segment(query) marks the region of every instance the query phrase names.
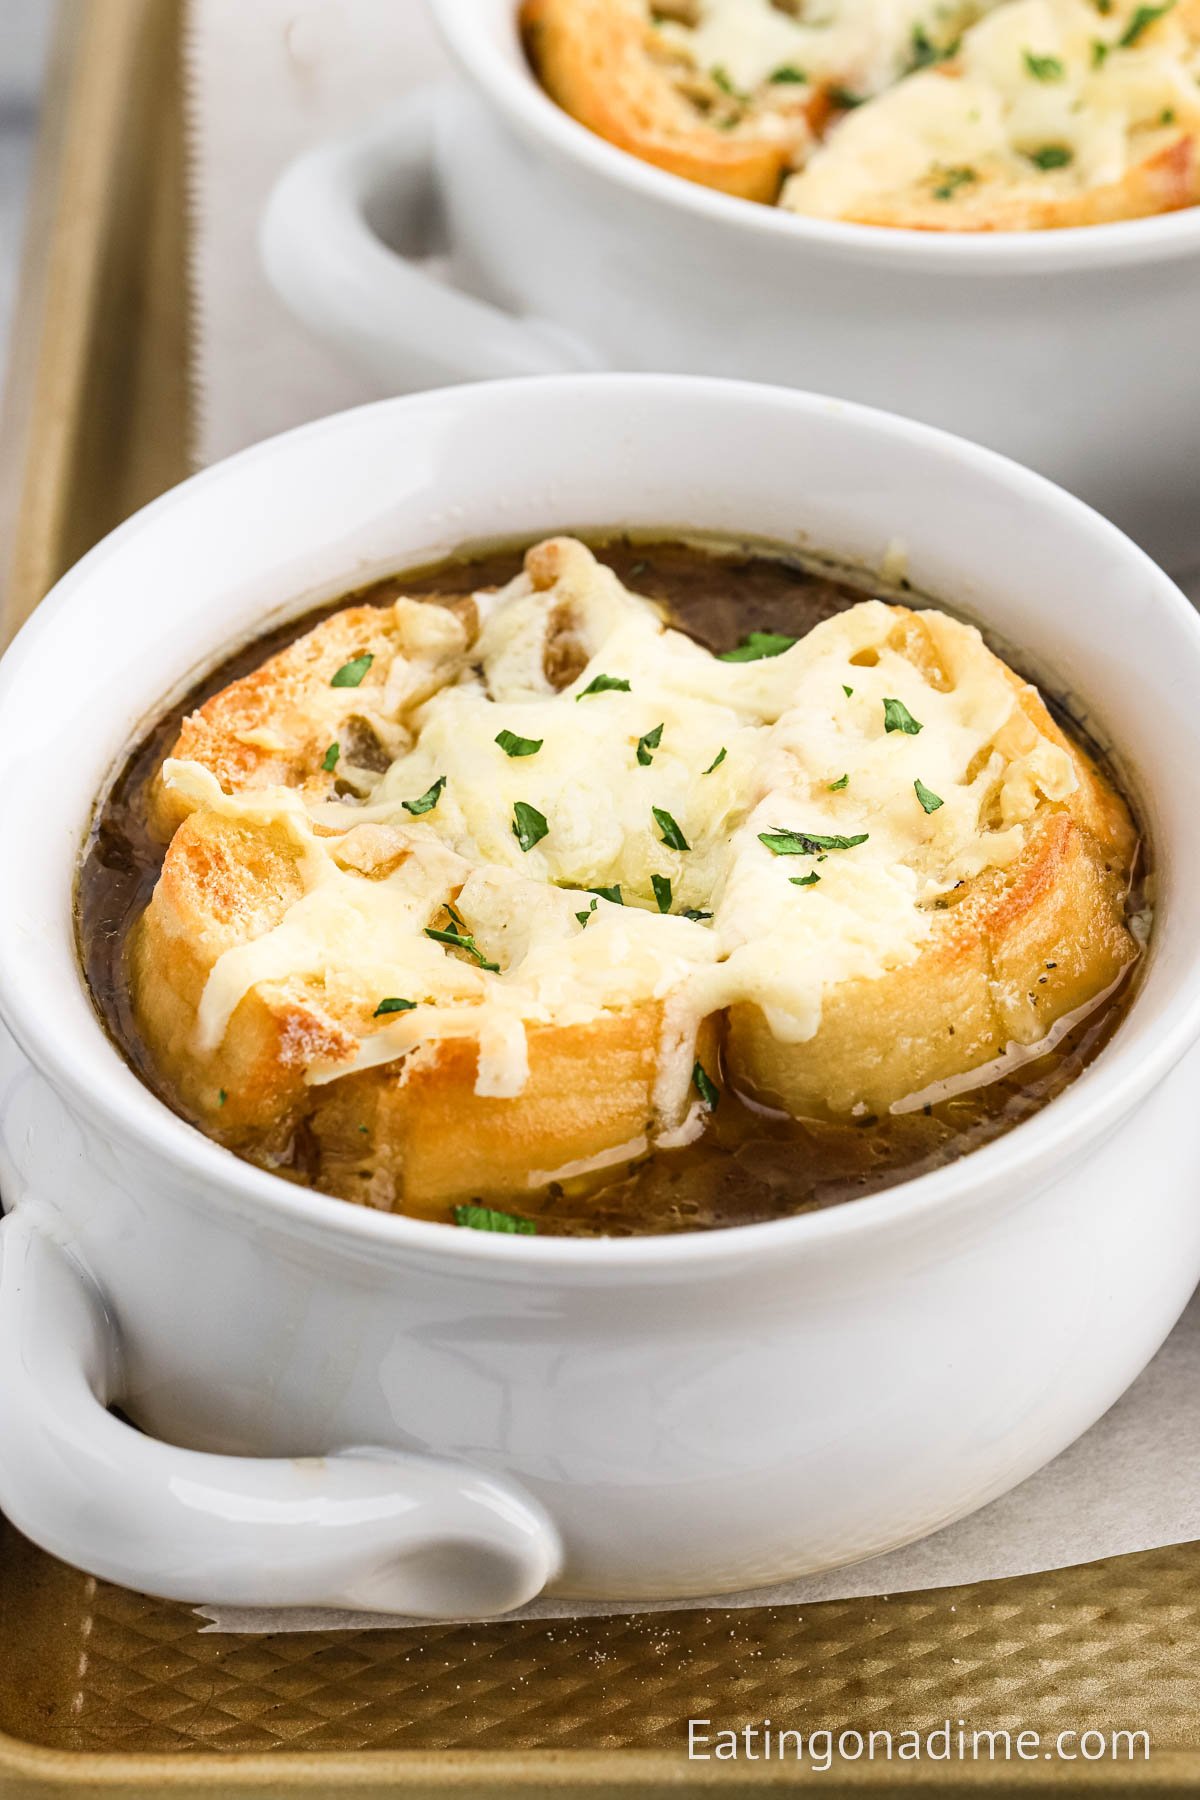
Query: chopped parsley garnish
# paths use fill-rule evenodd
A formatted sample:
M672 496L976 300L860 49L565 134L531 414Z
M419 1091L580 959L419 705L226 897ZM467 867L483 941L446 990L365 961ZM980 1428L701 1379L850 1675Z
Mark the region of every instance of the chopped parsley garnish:
M514 808L514 816L512 830L523 852L527 852L548 834L549 826L545 816L533 806L522 801L516 801Z
M620 884L607 887L598 887L588 890L599 897L605 899L611 903L619 905L624 905Z
M934 793L918 778L914 782L914 788L917 798L926 814L931 814L940 808L944 803L943 799Z
M477 945L474 936L463 932L461 919L448 904L445 910L449 912L454 922L453 929L446 930L424 927L424 935L449 947L461 950L476 962L481 969L499 974L499 965L487 959Z
M708 1110L715 1111L719 1103L720 1092L698 1059L693 1066L692 1080L702 1102Z
M374 653L365 653L344 663L332 676L330 685L335 688L358 688L374 661Z
M380 1001L372 1016L376 1018L387 1015L400 1013L415 1009L417 1002L408 999L395 997L388 997Z
M727 755L727 749L723 746L717 754L713 761L702 773L706 775L713 772L725 759Z
M1091 43L1091 66L1096 69L1103 65L1109 53L1110 46L1102 40L1094 39Z
M1175 123L1177 115L1174 108L1164 108L1159 117L1158 122L1160 126L1168 126Z
M933 198L944 201L952 199L961 188L978 180L977 170L968 166L937 168L935 174L937 184L933 189Z
M712 912L691 908L681 910L681 916L695 922L699 922L713 917Z
M661 742L664 725L661 723L638 739L636 750L637 763L642 766L651 766L653 759L652 752L658 748Z
M798 641L795 637L769 632L750 632L735 649L719 654L718 660L736 663L756 661L777 656L788 650Z
M771 84L806 84L808 80L807 72L791 64L784 64L775 69L768 78Z
M912 72L931 65L941 60L943 54L929 37L923 25L919 22L913 25L911 36L912 56L910 66Z
M669 913L672 902L672 884L669 878L656 874L652 874L651 881L659 912L664 914Z
M850 686L843 684L843 692L846 697L851 697L855 690Z
M220 1088L218 1095L218 1104L223 1107L226 1103L228 1097L227 1092L224 1088Z
M1065 66L1059 57L1052 55L1039 55L1025 48L1022 53L1025 66L1030 75L1041 82L1059 82L1065 77Z
M1124 32L1117 41L1118 47L1125 48L1135 45L1146 30L1173 8L1174 0L1165 0L1165 4L1155 5L1139 5Z
M340 746L336 741L328 745L321 763L321 768L326 772L332 773L337 765L340 753Z
M841 86L832 86L827 91L829 99L833 106L842 110L851 110L863 104L865 96L858 95Z
M416 800L402 802L403 809L416 816L422 815L434 809L447 782L447 778L443 776L438 778L426 792Z
M1049 144L1029 153L1029 159L1035 166L1044 171L1062 168L1070 165L1073 160L1073 151L1065 145Z
M510 758L519 758L533 755L542 748L544 740L534 740L522 737L505 729L498 733L494 741Z
M534 1221L475 1203L455 1205L453 1209L454 1225L464 1228L499 1233L526 1235L537 1235L537 1226Z
M720 65L714 65L710 71L711 79L722 92L731 97L742 98L725 68Z
M820 874L814 871L803 877L789 878L791 884L801 887L811 887L819 882L821 878Z
M838 779L827 784L829 791L840 791L845 789L848 785L850 777L849 773L845 773Z
M852 848L868 840L869 833L850 836L813 834L779 829L773 832L759 833L759 840L776 855L816 855L819 851L843 850Z
M594 694L610 691L630 691L630 683L628 679L615 677L601 673L596 676L588 686L581 693L576 696L577 701Z
M901 701L895 698L883 698L884 724L885 733L899 731L907 735L917 735L924 727L915 719Z
M1112 12L1113 0L1094 0L1096 10L1101 14L1107 16Z
M662 832L662 842L669 847L679 851L688 851L691 847L679 826L670 813L658 807L652 807L653 815Z
M590 918L596 910L597 904L597 900L593 898L588 908L575 914L577 920L584 929Z

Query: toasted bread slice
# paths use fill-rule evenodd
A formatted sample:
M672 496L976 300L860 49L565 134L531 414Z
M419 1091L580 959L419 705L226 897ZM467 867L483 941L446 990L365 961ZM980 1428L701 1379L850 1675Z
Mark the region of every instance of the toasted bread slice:
M1165 8L1134 7L1131 0L1116 0L1101 12L1087 0L1011 0L967 31L955 57L906 78L838 122L801 172L791 177L780 200L784 208L811 215L900 228L960 231L1038 230L1100 224L1169 212L1200 202L1200 3L1183 0Z
M471 597L443 601L433 595L422 603L403 598L391 606L357 605L341 609L244 676L230 683L184 720L172 754L178 760L193 761L210 770L228 793L278 785L299 789L316 799L347 792L365 794L408 740L404 717L460 668L478 629L477 608ZM163 836L168 838L192 804L184 790L168 788L159 780L152 791L152 818Z
M731 91L728 81L699 66L657 29L643 0L523 0L520 17L529 57L546 91L567 112L598 135L644 161L696 183L746 199L773 204L801 145L807 141L814 97L803 82L774 84L769 106Z

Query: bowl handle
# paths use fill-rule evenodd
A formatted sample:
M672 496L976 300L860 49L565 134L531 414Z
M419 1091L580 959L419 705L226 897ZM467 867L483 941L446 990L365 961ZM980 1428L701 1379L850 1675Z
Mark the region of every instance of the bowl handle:
M310 329L371 376L399 392L470 380L576 371L599 367L595 354L571 333L547 320L516 316L466 293L427 272L420 259L399 254L385 243L371 221L386 216L395 222L399 241L425 238L440 209L435 154L436 118L446 90L419 90L362 133L317 147L289 165L270 195L260 228L260 253L269 280L290 310Z
M230 1606L353 1608L434 1618L482 1618L504 1613L536 1596L557 1571L561 1553L555 1529L538 1504L509 1481L464 1465L386 1449L341 1449L327 1456L290 1459L235 1457L187 1450L149 1438L105 1409L119 1390L119 1350L114 1326L89 1278L49 1234L58 1220L27 1199L0 1224L0 1509L39 1546L90 1573L159 1597Z

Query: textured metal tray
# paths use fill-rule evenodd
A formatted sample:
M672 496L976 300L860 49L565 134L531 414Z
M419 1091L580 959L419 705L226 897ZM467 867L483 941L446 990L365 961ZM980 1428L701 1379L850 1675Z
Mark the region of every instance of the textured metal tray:
M819 1777L804 1765L687 1763L686 1720L695 1715L733 1726L767 1719L792 1728L926 1730L947 1719L993 1730L1146 1729L1154 1745L1150 1764L1065 1763L844 1764L819 1778L823 1793L906 1790L1182 1792L1200 1789L1200 1545L1179 1547L1016 1581L812 1607L269 1637L206 1635L191 1610L98 1583L43 1555L0 1520L0 1794L248 1794L325 1793L638 1795L687 1783L729 1794ZM1 627L11 631L67 566L124 515L187 473L189 431L184 158L179 70L180 0L67 0L62 9L0 454L0 540L6 563Z

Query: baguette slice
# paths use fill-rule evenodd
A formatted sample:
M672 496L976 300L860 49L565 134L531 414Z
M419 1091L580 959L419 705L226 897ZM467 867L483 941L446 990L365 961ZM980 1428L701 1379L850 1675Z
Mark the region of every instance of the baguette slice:
M775 202L784 178L808 137L813 98L803 87L788 89L789 99L764 109L735 104L710 73L698 70L655 31L641 0L524 0L520 16L529 58L544 88L566 112L608 142L661 169L730 195L769 204Z
M825 994L819 1031L805 1043L785 1042L773 1035L762 1008L735 1004L729 1015L725 1060L733 1080L763 1103L802 1118L834 1118L885 1112L945 1083L960 1085L1007 1054L1037 1048L1114 985L1139 952L1125 913L1138 838L1127 808L1088 755L1059 728L1035 690L1007 671L1029 726L1069 753L1079 785L1065 802L1038 804L1021 855L1005 866L986 869L934 903L932 933L916 959L870 979L845 982ZM907 629L914 659L928 662L929 650L920 651L921 616L909 613Z

